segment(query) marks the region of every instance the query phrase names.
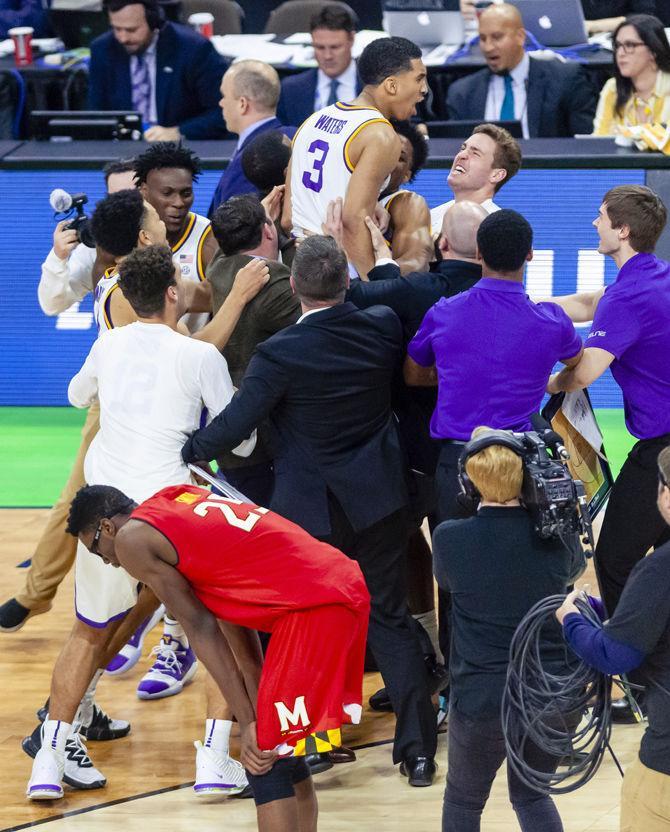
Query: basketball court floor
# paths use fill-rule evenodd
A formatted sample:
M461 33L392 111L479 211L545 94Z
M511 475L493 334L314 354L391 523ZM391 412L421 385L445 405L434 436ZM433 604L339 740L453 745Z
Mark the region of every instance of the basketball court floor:
M20 632L0 635L0 754L0 832L34 828L48 832L75 830L82 832L150 832L250 832L256 829L253 800L196 798L191 789L194 773L194 740L201 739L204 726L204 673L201 666L194 682L176 697L143 703L135 695L135 686L149 665L148 654L159 634L145 640L145 656L127 676L101 680L97 700L110 715L132 722L131 735L117 741L87 745L95 764L109 779L106 788L88 792L67 790L61 802L30 804L24 794L32 762L20 748L21 739L36 727L35 711L47 697L52 666L73 620L73 586L71 574L59 591L51 612L28 621ZM346 730L345 743L356 750L358 762L339 766L315 778L319 800L321 832L438 832L446 771L446 737L441 736L438 751L438 775L432 788L410 788L391 763L392 716L366 711L361 725ZM621 777L608 755L595 778L580 791L560 797L558 804L567 832L613 832L617 831ZM0 509L0 599L9 598L23 580L16 565L28 556L46 520L46 509ZM483 832L511 832L519 828L508 801L503 767L497 778L482 823ZM635 758L642 731L641 725L614 727L612 746L624 768ZM377 674L368 674L365 683L366 698L381 685Z

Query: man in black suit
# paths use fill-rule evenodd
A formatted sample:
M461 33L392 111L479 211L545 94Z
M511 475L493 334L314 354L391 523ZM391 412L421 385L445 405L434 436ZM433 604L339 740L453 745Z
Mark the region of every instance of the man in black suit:
M145 138L150 141L177 141L182 135L189 139L216 139L224 136L226 132L218 105L218 88L227 64L209 41L188 27L164 21L157 0L106 0L105 6L112 30L92 42L89 75L89 108L93 110L136 110L140 112L145 129Z
M404 574L404 551L408 530L406 469L391 407L391 382L403 353L402 323L390 309L376 306L362 312L343 300L348 283L348 261L333 239L316 235L305 239L295 255L291 280L304 312L298 322L259 344L233 401L206 429L194 433L181 452L185 461L211 459L239 443L234 438L242 431L244 435L268 417L274 433L275 485L271 508L359 561L372 597L369 642L389 692L397 720L393 757L414 786L431 785L435 773L436 727L420 645L409 621Z
M312 18L310 28L315 58L319 67L284 78L281 85L281 93L277 111L277 116L283 124L299 126L315 111L338 101L351 102L362 90L352 53L356 21L344 6L334 4L325 7Z
M522 124L524 138L535 137L563 137L592 133L596 102L596 92L583 68L575 63L562 63L557 60L543 60L527 56L524 50L526 35L521 16L515 5L505 4L491 6L484 11L479 20L480 47L487 63L487 68L459 80L450 85L447 96L447 107L450 119L480 121L519 120Z

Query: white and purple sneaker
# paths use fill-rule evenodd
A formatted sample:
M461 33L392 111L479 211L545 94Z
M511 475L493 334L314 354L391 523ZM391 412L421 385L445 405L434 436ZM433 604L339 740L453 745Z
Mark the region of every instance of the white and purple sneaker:
M132 669L141 657L143 645L146 636L161 619L165 613L165 607L161 604L152 615L144 620L130 638L129 640L109 663L106 668L106 673L110 675L120 675Z
M30 800L53 800L62 798L64 794L62 783L65 763L64 754L48 746L44 746L39 749L35 757L29 782L27 787L26 794Z
M241 793L249 786L244 768L240 762L231 758L228 754L222 755L217 754L210 748L203 745L200 741L195 741L194 745L197 751L196 758L196 776L193 788L196 796L214 795L233 796Z
M138 697L143 700L156 699L170 696L180 693L184 686L194 678L198 664L193 650L189 647L184 647L180 641L164 633L159 644L151 652L157 657L151 668L144 676L138 685L137 692Z

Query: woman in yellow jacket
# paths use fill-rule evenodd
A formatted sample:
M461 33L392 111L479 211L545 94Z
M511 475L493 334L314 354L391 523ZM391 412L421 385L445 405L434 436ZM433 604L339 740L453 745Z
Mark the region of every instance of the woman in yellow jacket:
M632 15L617 27L613 34L614 64L614 77L608 80L601 91L594 123L593 135L612 136L618 133L621 126L631 126L649 123L670 123L670 46L662 24L656 17L649 15Z

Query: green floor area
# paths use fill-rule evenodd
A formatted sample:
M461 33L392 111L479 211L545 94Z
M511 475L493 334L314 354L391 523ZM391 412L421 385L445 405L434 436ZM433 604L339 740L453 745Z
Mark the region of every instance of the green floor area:
M0 481L0 507L49 507L56 499L67 478L80 441L80 432L86 413L72 408L6 407L0 409L0 463L2 474ZM615 475L634 441L625 429L622 410L598 410L597 416L605 437L605 445Z

